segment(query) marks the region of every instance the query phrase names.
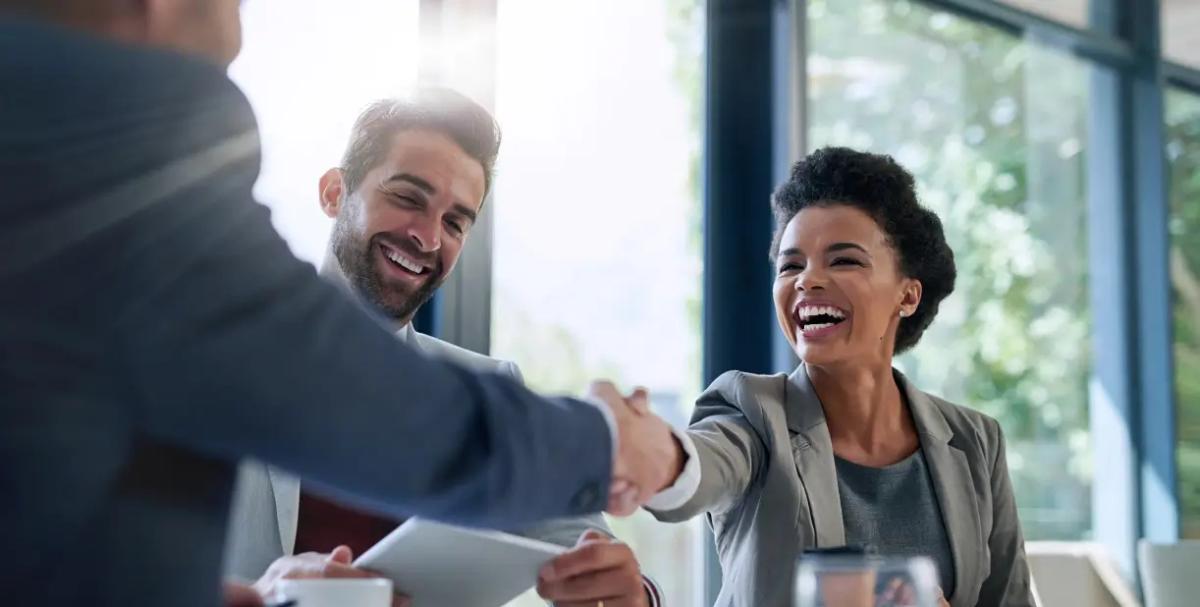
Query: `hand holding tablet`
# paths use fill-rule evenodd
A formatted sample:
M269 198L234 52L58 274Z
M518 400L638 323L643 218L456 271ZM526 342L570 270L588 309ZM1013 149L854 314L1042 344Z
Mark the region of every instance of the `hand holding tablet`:
M406 522L354 561L354 567L375 571L392 580L396 590L413 599L410 607L500 607L537 583L539 568L568 549L557 545L499 532L471 529L415 518Z

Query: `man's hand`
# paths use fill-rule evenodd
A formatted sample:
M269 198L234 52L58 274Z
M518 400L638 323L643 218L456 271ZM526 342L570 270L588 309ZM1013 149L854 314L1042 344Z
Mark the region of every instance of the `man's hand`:
M376 578L382 576L373 572L352 567L353 553L348 546L339 546L327 555L311 552L298 555L281 557L273 562L265 573L253 586L263 597L271 598L275 593L277 583L283 579L361 578ZM392 607L407 607L410 601L405 597L395 594Z
M223 601L225 607L264 607L264 602L262 597L253 587L239 583L230 581L223 582Z
M542 568L539 576L537 591L541 597L554 603L555 607L595 607L602 600L605 607L647 607L649 603L638 563L631 549L596 530L589 530L581 536L575 548L559 556Z
M685 457L682 447L672 433L670 426L657 416L650 412L647 392L640 387L628 398L623 397L612 383L599 380L591 385L588 395L593 400L605 403L612 413L617 425L618 445L613 468L613 478L607 510L611 513L621 516L631 515L657 493L670 486L682 471Z

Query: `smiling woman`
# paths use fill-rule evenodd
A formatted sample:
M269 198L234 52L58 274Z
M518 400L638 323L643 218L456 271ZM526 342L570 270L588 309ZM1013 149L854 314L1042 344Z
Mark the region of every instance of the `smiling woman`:
M734 371L722 375L698 401L688 433L700 461L696 491L654 511L661 520L676 521L707 513L717 537L725 583L716 605L785 604L791 598L790 576L778 575L779 563L794 563L806 549L851 545L867 547L887 556L924 556L936 563L944 605L1033 605L1024 545L1005 458L1004 437L996 420L920 391L892 366L895 353L915 347L955 285L955 264L938 217L918 203L912 176L890 157L826 147L797 164L773 201L778 226L772 250L777 270L774 295L778 324L802 363L792 374L760 375ZM879 592L895 580L881 578Z

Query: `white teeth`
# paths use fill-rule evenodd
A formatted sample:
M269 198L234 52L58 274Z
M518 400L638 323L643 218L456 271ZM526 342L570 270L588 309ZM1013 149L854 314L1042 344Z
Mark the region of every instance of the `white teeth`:
M842 311L831 306L811 306L807 305L798 308L798 315L801 320L806 320L814 316L820 315L824 315L839 319L844 319L845 315Z
M385 248L384 249L385 256L390 260L410 271L417 274L421 273L425 270L423 266L405 258L392 250Z
M809 324L804 326L803 331L806 332L810 332L817 331L834 326L832 323L819 323L817 324Z

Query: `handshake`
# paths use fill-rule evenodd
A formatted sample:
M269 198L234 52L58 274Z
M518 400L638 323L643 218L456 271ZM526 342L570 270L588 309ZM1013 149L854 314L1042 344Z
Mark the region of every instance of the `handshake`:
M606 406L613 416L617 433L617 447L614 453L613 476L606 510L613 515L629 516L661 491L670 487L680 475L686 462L685 451L667 423L650 411L647 390L638 387L628 396L622 395L612 383L598 380L589 387L588 398L601 406Z

